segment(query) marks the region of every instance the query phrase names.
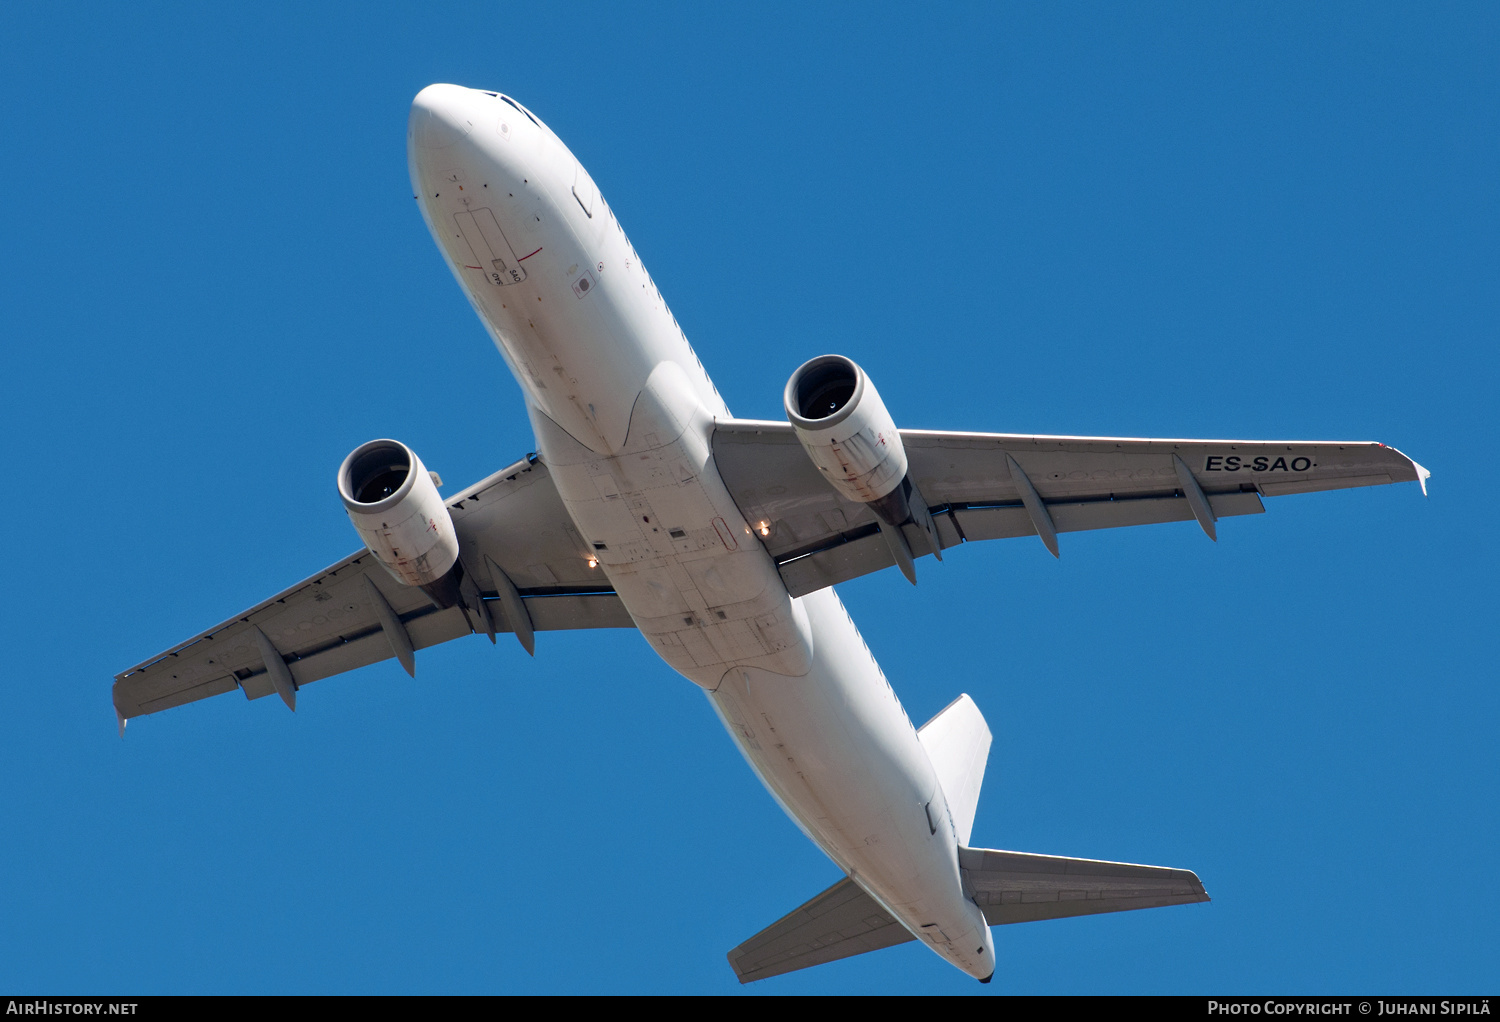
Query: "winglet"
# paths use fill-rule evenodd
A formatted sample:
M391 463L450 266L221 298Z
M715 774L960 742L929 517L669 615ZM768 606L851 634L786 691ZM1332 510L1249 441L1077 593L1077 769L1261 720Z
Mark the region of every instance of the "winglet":
M112 697L111 701L116 715L119 731L119 735L123 739L125 732L127 722L127 718L120 707L118 702L120 682L117 680L112 687Z
M1431 476L1431 472L1413 460L1412 463L1417 473L1420 486L1424 497L1428 497L1427 485L1427 481Z
M1424 497L1428 497L1427 481L1431 476L1431 472L1411 458L1395 448L1379 442L1378 446L1392 451L1409 462L1413 469L1422 491Z

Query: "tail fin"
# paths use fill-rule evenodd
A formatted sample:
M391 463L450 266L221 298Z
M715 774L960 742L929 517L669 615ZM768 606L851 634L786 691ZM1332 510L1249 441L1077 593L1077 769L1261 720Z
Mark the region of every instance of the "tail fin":
M918 735L932 763L946 798L960 846L968 846L970 838L992 738L991 732L978 708L968 694L957 698L918 730Z

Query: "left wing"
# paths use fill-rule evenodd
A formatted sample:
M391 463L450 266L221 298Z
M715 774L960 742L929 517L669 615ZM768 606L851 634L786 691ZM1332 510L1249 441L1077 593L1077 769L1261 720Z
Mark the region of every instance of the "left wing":
M297 686L472 633L471 623L463 608L437 609L420 589L399 584L367 550L361 550L282 592L116 676L112 696L122 728L124 720L239 689L251 700L280 691L278 677L291 679L282 696L292 705ZM477 584L473 595L496 632L634 626L630 616L601 573L588 567L587 547L575 531L544 464L532 455L448 499L467 576ZM492 573L492 562L513 583L518 600L511 601L512 588ZM382 620L387 606L395 621ZM527 620L511 620L513 610Z
M1057 533L1196 519L1211 537L1218 517L1263 513L1262 497L1408 481L1425 482L1430 473L1394 448L1370 442L1286 442L1104 438L900 430L912 480L930 511L942 549L967 541L1037 535L1057 554ZM796 597L895 564L869 507L842 498L818 473L787 422L728 420L717 423L713 439L714 458L728 489L771 553L791 593ZM925 533L913 524L903 529L913 556L933 552Z

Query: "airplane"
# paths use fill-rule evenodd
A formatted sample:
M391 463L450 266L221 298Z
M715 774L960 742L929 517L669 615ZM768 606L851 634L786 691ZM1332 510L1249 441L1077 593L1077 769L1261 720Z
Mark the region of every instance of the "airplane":
M408 118L408 163L415 199L440 253L522 389L537 450L445 499L440 480L405 443L377 438L354 449L337 469L337 491L362 548L282 592L116 676L111 694L122 736L127 720L235 690L252 700L275 694L293 711L301 687L391 657L414 677L417 651L461 636L511 634L534 656L538 631L636 627L663 662L700 687L753 771L791 819L844 872L844 878L727 953L742 984L914 940L985 984L996 974L992 925L1209 901L1192 870L989 849L970 844L992 734L974 699L963 693L922 727L914 726L832 587L893 566L915 585L918 562L982 540L1035 536L1057 557L1064 532L1193 520L1213 540L1218 518L1263 513L1263 497L1409 481L1425 486L1430 472L1382 443L1152 439L971 433L898 428L869 375L845 355L819 354L792 372L782 396L787 421L734 419L593 178L537 115L505 94L436 83L416 95Z

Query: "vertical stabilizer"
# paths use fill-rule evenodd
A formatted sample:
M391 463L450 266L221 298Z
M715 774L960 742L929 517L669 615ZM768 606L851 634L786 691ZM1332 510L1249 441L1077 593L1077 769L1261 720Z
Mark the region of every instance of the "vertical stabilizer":
M960 846L968 846L992 738L991 732L977 706L968 695L964 693L919 729L918 735L933 765L947 800Z

